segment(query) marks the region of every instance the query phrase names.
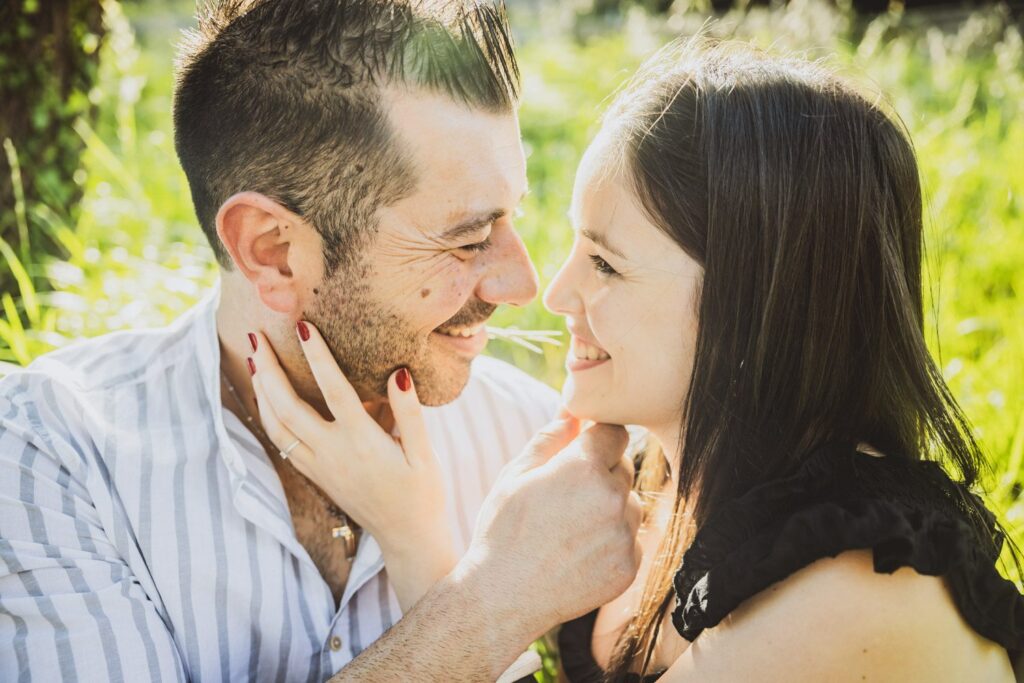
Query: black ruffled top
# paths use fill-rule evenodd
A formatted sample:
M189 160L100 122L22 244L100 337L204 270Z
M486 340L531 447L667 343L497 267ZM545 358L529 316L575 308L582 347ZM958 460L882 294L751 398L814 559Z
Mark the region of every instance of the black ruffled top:
M1024 650L1024 596L995 568L1005 538L995 525L995 518L974 494L952 479L935 463L892 455L875 457L858 452L852 445L835 444L816 449L792 475L760 484L713 515L699 529L674 580L677 603L671 619L681 636L693 642L704 629L713 627L748 598L821 558L834 557L845 550L872 549L875 572L891 573L902 567L911 567L921 574L946 577L955 603L966 622L981 635L1003 646L1014 661ZM603 674L590 653L593 614L564 625L560 641L565 672L570 681L599 681Z

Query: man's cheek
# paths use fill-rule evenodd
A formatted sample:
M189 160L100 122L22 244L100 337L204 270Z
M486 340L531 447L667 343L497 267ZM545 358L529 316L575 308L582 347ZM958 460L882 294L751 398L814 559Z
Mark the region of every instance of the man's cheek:
M450 302L457 297L455 293L466 289L464 273L451 262L457 259L447 256L446 258L423 266L409 266L404 272L396 273L391 281L381 287L384 299L396 307L423 317L423 310L442 309L448 305L456 305Z
M437 282L426 285L420 290L416 307L433 321L431 329L441 326L461 311L471 297L474 289L474 281L468 277L460 277L441 282Z

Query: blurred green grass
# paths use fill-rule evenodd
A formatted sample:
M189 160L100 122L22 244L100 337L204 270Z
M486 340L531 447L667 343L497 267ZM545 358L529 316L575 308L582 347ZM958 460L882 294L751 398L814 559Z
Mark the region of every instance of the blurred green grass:
M1022 544L1021 468L1024 461L1024 239L1021 220L1024 208L1024 50L1020 29L998 5L965 16L887 14L867 21L818 0L796 0L783 7L734 10L719 19L711 33L751 40L761 45L832 59L843 70L879 86L909 127L919 155L928 205L926 272L929 286L927 323L932 347L993 463L991 501ZM185 179L175 160L170 120L173 44L177 27L187 22L188 3L158 4L160 16L149 15L146 4L130 7L141 44L118 4L109 3L110 39L105 43L100 83L93 95L102 109L96 128L78 127L88 146L83 171L77 178L84 188L83 211L77 225L67 225L56 208L29 207L32 221L56 235L72 254L66 261L23 265L29 274L46 274L55 291L37 294L27 285L1 296L0 361L23 365L39 354L79 337L123 328L162 325L189 307L216 278L212 254L195 222ZM521 121L528 158L531 189L518 225L546 286L571 247L571 234L566 218L576 163L595 129L605 101L642 59L675 35L696 33L706 21L706 14L685 9L655 20L638 11L604 23L584 23L562 4L553 9L515 14L524 87ZM558 387L564 378L564 348L548 347L542 355L496 341L489 350ZM534 329L564 329L561 319L546 312L538 301L523 309L500 311L496 324ZM17 269L14 250L6 249L0 260Z

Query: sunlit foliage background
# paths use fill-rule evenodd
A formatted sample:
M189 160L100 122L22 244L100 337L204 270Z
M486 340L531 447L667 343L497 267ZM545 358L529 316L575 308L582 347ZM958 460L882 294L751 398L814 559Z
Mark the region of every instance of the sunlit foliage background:
M927 320L933 349L993 463L991 499L1019 540L1021 469L1024 458L1024 178L1024 53L1020 27L997 5L974 13L885 14L868 20L817 0L796 0L786 6L734 10L715 21L710 31L831 60L841 69L881 88L910 128L919 156L928 200L927 275L930 287ZM80 337L116 329L164 324L196 301L216 278L212 254L195 222L185 180L174 155L170 118L173 48L179 30L190 24L190 3L180 0L137 2L126 5L104 1L108 35L101 49L99 84L89 96L101 112L95 127L79 122L74 131L88 144L83 168L74 178L84 192L79 217L70 225L64 206L21 206L20 220L62 242L70 256L62 261L20 263L21 245L0 245L0 268L12 269L19 287L1 294L0 362L27 364L36 355ZM519 226L545 284L568 252L572 240L566 217L576 161L596 127L605 100L644 57L676 35L694 33L706 22L709 13L679 1L668 15L654 18L637 9L600 18L587 15L585 4L563 3L514 3L525 92L521 121L529 158L530 193ZM502 342L492 342L490 350L559 387L565 348L550 347L540 356ZM499 324L537 329L564 329L538 302L523 310L508 310L499 314ZM36 292L30 281L40 275L52 285L52 292Z

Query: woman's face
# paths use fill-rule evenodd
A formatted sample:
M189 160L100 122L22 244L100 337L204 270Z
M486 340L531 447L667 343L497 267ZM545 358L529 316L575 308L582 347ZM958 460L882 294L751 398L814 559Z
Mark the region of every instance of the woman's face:
M572 252L543 297L548 310L565 316L572 337L567 363L569 375L562 394L570 411L580 418L616 424L637 424L667 435L678 429L683 402L690 382L698 322L697 315L702 268L646 216L632 190L618 150L607 131L602 131L586 152L577 173L570 214L575 234Z

